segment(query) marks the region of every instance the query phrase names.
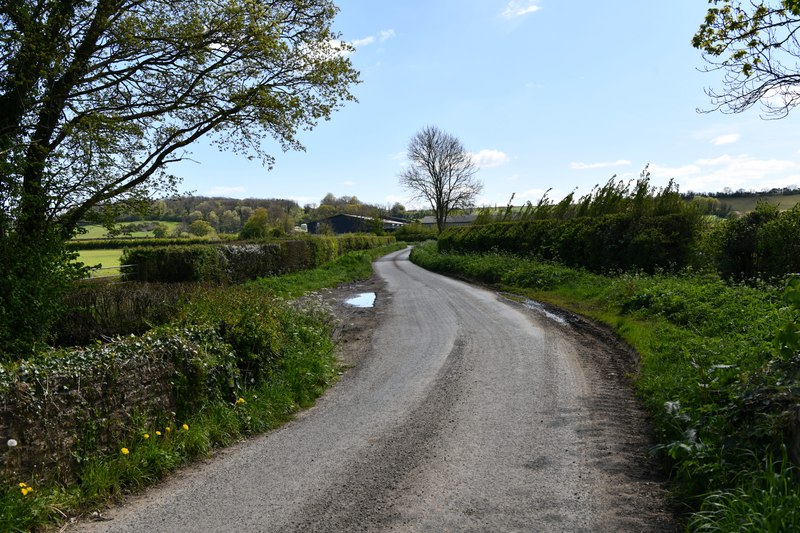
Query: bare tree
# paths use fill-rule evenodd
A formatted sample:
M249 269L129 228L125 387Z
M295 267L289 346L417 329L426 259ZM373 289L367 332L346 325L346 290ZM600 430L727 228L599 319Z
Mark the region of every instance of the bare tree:
M440 234L451 210L471 207L476 197L483 188L483 184L475 176L477 169L470 155L456 137L433 126L428 126L416 133L409 143L407 155L410 165L402 171L399 177L400 184L412 193L412 198L427 201L435 213L438 230Z

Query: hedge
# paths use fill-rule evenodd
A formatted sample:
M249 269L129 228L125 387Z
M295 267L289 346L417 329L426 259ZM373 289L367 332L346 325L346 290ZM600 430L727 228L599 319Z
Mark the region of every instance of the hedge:
M136 265L126 279L148 282L194 282L203 281L223 283L240 282L256 278L287 273L316 267L351 251L373 248L394 242L394 237L382 237L371 235L352 234L334 237L307 237L303 239L256 243L216 244L132 248L124 250L122 262L127 265Z
M700 229L699 218L692 212L658 216L640 217L627 213L559 220L528 220L517 222L500 222L483 225L447 229L439 238L439 248L445 252L480 252L501 251L559 261L569 266L582 267L592 271L627 270L642 270L648 272L661 268L680 268L688 265L692 256L692 246Z

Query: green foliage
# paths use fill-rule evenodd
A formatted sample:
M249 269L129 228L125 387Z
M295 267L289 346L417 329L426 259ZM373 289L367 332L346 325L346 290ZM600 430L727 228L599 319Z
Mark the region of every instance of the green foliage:
M204 237L209 235L215 233L215 231L211 224L206 221L202 220L196 220L190 224L188 229L189 233L195 236L200 237Z
M419 242L431 239L435 239L437 234L435 230L426 228L422 224L414 223L410 223L402 226L393 232L392 234L398 241L411 242Z
M74 261L76 254L65 249L63 239L58 235L48 233L35 240L25 239L19 234L13 233L0 239L0 336L0 359L12 360L28 358L37 344L47 342L50 327L63 309L59 299L70 287L73 281L86 276L86 270Z
M800 271L800 207L796 206L790 210L781 212L777 207L761 200L757 205L755 210L741 217L729 219L723 222L713 235L717 245L712 251L716 266L723 276L746 280L762 276L773 278Z
M257 240L267 238L268 236L269 215L265 208L257 208L250 217L246 220L242 229L239 234L239 238L245 240Z

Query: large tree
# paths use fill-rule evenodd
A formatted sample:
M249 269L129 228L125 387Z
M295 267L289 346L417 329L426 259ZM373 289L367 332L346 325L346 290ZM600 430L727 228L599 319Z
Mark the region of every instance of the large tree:
M350 49L330 27L337 10L331 0L0 0L0 309L0 344L23 329L16 323L24 309L33 330L48 322L33 311L50 309L52 298L68 273L63 243L81 219L126 202L143 200L155 190L168 190L176 184L167 167L186 158L191 144L204 136L223 148L261 159L267 165L273 164L269 140L284 150L303 148L295 136L299 130L311 128L353 97L349 91L359 76L345 55Z
M800 28L800 0L750 0L745 3L734 0L709 0L710 7L704 21L692 40L693 46L701 50L710 66L708 70L721 70L724 74L721 89L711 89L707 91L716 109L737 114L761 102L766 115L773 118L785 117L800 101L800 44L797 33Z
M186 158L188 145L206 135L220 146L273 162L263 142L271 137L285 150L302 148L296 137L297 129L310 128L351 97L349 89L358 77L343 52L349 49L330 28L337 8L328 0L0 0L0 186L1 231L37 232L54 222L67 233L93 208L140 196L175 182L167 172L168 165Z
M458 138L434 126L427 126L414 135L408 145L407 154L409 164L401 173L399 177L400 184L411 192L413 199L427 201L434 211L439 234L444 227L451 211L471 207L484 186L475 176L478 169Z

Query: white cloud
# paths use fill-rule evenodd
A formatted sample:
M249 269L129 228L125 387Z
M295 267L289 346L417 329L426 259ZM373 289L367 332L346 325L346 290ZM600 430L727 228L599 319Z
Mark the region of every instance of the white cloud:
M355 186L357 183L353 181L348 180L348 181L343 182L342 185L349 187Z
M722 135L715 138L711 140L711 143L718 146L722 145L733 144L739 140L740 136L739 134L725 134L727 135Z
M746 154L734 156L726 155L711 159L700 159L692 163L677 167L650 165L649 170L653 178L669 179L674 178L678 183L682 191L709 192L717 192L729 187L734 190L741 188L760 190L766 188L785 186L797 182L797 176L781 175L798 167L796 162L787 160L769 159L758 159Z
M576 162L570 163L570 168L574 170L580 170L595 169L629 165L632 163L627 160L619 160L612 162L608 162L588 163Z
M246 188L243 186L232 186L234 187L217 186L209 190L204 193L208 196L222 196L239 194L243 194L246 192Z
M359 47L368 45L374 43L376 39L374 36L368 36L368 37L361 39L357 39L353 41L350 42L351 45L357 48Z
M395 30L390 29L380 31L377 37L373 35L351 41L349 44L355 48L366 46L373 44L376 42L384 42L392 38L396 35Z
M502 151L485 149L475 153L470 154L474 163L478 166L488 168L501 166L509 162L510 158Z
M526 15L537 11L541 8L538 4L538 0L527 0L523 1L513 0L506 5L506 7L501 14L505 18L510 19Z

